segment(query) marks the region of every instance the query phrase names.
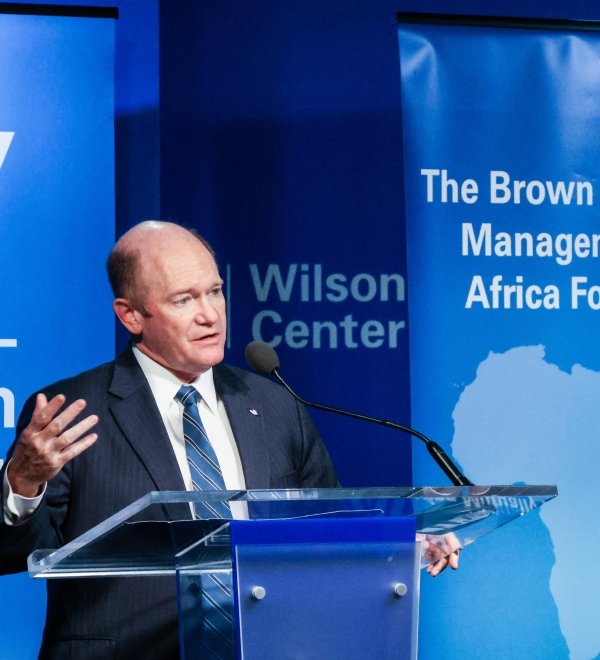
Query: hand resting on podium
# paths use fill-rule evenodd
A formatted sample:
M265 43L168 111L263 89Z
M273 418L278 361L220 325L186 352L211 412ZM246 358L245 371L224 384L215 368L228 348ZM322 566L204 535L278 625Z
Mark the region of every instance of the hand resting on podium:
M452 532L444 535L437 535L417 533L416 540L422 543L423 549L423 557L429 563L425 570L432 576L435 577L445 570L448 566L454 570L458 569L461 545L458 539Z

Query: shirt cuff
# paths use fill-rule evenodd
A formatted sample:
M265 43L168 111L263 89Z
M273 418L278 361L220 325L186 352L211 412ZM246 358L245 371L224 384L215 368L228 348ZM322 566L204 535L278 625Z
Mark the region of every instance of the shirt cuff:
M28 498L15 493L13 491L7 476L7 469L4 473L3 486L4 516L5 525L16 525L25 521L33 515L39 506L46 491L46 485L45 483L41 494L33 498Z

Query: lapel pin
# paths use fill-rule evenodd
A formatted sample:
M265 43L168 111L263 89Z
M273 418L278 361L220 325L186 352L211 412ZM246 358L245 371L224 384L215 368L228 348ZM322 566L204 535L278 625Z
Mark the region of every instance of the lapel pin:
M257 410L253 408L251 408L250 410L249 408L249 413L253 415L254 416L258 416L259 414Z

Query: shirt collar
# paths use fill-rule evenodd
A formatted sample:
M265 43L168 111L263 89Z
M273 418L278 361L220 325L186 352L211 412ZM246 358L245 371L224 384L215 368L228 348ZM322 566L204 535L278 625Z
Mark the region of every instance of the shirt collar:
M160 410L166 409L173 399L183 384L177 377L164 367L145 354L134 345L133 352L149 384ZM184 384L192 384L198 391L206 404L213 413L217 414L217 396L213 378L213 371L212 368L199 374L193 382Z

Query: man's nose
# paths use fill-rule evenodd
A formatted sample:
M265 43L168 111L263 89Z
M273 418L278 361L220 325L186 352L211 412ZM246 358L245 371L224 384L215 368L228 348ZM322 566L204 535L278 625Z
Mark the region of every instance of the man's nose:
M195 316L196 321L200 323L214 323L218 318L219 314L213 302L207 299L198 299L198 307Z

